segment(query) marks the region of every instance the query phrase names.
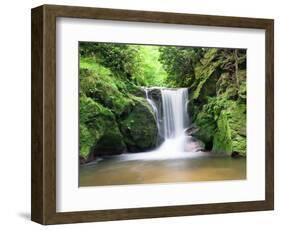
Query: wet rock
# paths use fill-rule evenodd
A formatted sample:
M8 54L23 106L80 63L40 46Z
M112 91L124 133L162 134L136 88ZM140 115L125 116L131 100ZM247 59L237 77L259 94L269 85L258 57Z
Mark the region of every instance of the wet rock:
M235 151L233 153L232 151L231 157L234 158L241 158L242 156L239 152Z
M128 116L122 119L119 124L120 125L120 129L124 138L127 148L129 152L135 152L146 151L153 148L157 146L158 135L158 131L157 124L154 114L148 103L145 99L139 98L135 98L134 104L135 104Z
M188 152L196 152L205 151L205 144L201 141L191 136L187 136L186 138L186 142L184 148L185 151Z
M189 136L191 136L200 130L199 129L199 128L194 126L190 126L192 127L188 127L185 131L185 134Z
M96 156L102 156L112 154L120 154L124 152L126 148L126 146L124 142L114 115L111 111L99 103L87 97L80 97L80 129L79 138L80 142L79 144L80 156L85 159L80 162L94 160Z

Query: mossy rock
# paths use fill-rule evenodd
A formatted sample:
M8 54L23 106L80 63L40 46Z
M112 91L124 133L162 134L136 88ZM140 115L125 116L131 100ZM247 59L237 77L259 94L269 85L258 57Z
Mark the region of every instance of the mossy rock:
M128 113L129 107L132 101L131 102L130 96L119 90L121 89L125 91L126 85L121 81L116 76L115 80L110 72L105 72L109 75L101 75L97 72L86 71L82 69L80 71L80 87L82 92L88 97L114 112L115 116L121 116L125 113Z
M224 111L222 112L221 112L220 116L217 122L217 128L216 132L214 136L213 143L213 151L219 153L227 153L229 156L232 152L232 145L231 132L227 115L225 111Z
M246 156L246 105L242 103L235 101L228 107L222 111L219 118L217 122L217 130L215 134L214 139L213 152L222 152L226 153L230 155L231 153L236 152L242 156Z
M219 58L216 61L217 54L217 50L218 49L214 48L213 49L209 49L205 54L203 58L197 64L195 68L195 80L193 84L192 83L191 88L193 92L191 96L192 101L193 100L198 100L202 102L205 101L206 97L215 96L216 94L216 83L218 80L220 75L220 71L219 68L222 62Z
M145 98L146 96L144 89L140 87L135 85L132 83L128 81L126 85L127 85L126 89L126 93L128 93L138 97L142 97Z
M194 121L194 124L197 129L192 135L205 143L206 150L211 150L217 153L225 153L229 155L234 152L238 153L242 156L246 156L246 105L242 102L235 100L231 100L226 97L226 93L218 97L209 98L208 101L197 114L197 115Z
M233 99L236 100L238 96L238 91L237 86L235 81L234 83L233 77L227 72L223 72L225 73L222 73L218 80L216 84L216 88L217 94L218 96L222 95L226 97L225 98L229 99Z
M246 104L242 103L236 102L236 104L228 109L228 114L229 124L231 131L232 147L232 151L234 151L238 152L241 156L246 156L246 145L247 147L246 138Z
M87 160L93 159L97 156L102 156L116 154L120 154L124 152L126 148L125 143L123 142L121 133L120 133L118 125L112 112L97 102L85 96L80 96L80 139L79 148L80 156Z
M158 112L158 116L161 117L162 117L163 110L162 105L162 93L160 88L153 88L148 91L148 97L152 100L153 100L154 103L156 107Z
M133 106L130 114L122 119L119 124L120 125L120 129L122 133L129 152L136 152L145 151L156 147L158 136L158 131L157 126L156 119L149 105L145 99L135 97Z
M199 112L196 118L195 123L195 127L198 127L197 131L191 135L193 136L200 140L204 142L206 150L211 150L213 147L213 139L216 129L216 123L211 115L208 114L203 112Z
M112 129L108 128L101 137L100 137L92 151L95 156L99 156L112 155L120 154L124 152L126 148L126 146L122 139L124 139L123 138L117 127L116 127Z
M80 131L80 155L89 159L93 159L97 156L101 156L117 154L127 151L131 152L144 151L152 148L156 146L156 142L159 141L156 119L150 106L145 99L145 91L140 87L136 86L132 83L120 78L116 75L113 75L111 71L95 63L95 71L80 69L80 86L81 90L80 97L80 122L81 126Z

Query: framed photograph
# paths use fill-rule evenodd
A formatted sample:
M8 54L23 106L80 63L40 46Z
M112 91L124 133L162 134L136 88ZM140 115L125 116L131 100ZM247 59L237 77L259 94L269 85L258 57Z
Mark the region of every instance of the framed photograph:
M265 210L273 210L274 206L274 20L265 19L185 14L51 5L44 5L32 9L32 200L31 220L43 224L53 224L194 215Z

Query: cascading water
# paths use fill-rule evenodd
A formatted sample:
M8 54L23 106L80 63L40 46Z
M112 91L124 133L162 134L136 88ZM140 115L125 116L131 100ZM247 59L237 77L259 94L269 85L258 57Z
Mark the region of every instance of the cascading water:
M163 139L163 143L154 150L149 152L142 153L128 154L123 154L122 159L125 160L160 160L169 158L173 158L186 157L191 156L191 154L186 154L186 150L185 146L189 145L188 144L188 139L185 134L185 130L188 125L188 115L187 111L188 101L188 89L186 88L171 89L165 88L150 88L144 89L146 94L146 98L152 109L155 115L157 123L159 134ZM157 100L153 97L149 93L154 90L158 91L158 96Z
M165 138L164 143L160 146L159 151L162 152L184 152L184 147L186 140L184 132L187 127L188 123L187 105L188 101L188 89L184 88L178 89L161 89L163 115L162 119L163 123L164 137Z
M187 112L187 99L188 93L187 89L183 88L179 89L163 89L161 90L162 100L163 114L164 134L165 139L171 138L175 138L183 134L184 130L187 126L188 119Z

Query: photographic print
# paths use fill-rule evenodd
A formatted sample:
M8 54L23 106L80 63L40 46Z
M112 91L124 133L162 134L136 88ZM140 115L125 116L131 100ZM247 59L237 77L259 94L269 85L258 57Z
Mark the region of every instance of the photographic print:
M79 79L80 83L79 100L79 157L80 161L79 172L79 186L118 185L229 180L246 180L246 49L189 47L87 42L79 42Z
M274 19L205 15L72 6L43 5L32 9L31 26L32 61L31 82L32 145L31 152L31 220L41 224L57 224L150 218L271 210L274 208Z

